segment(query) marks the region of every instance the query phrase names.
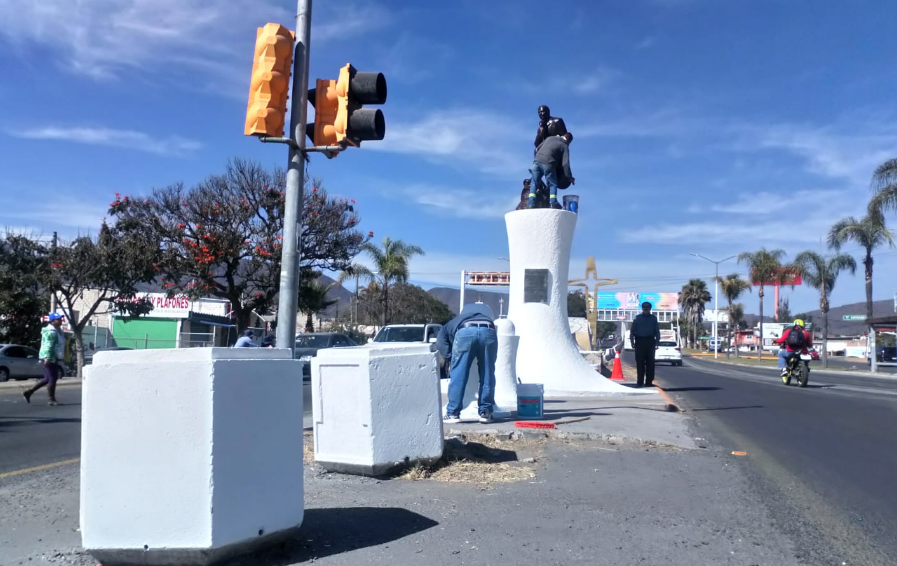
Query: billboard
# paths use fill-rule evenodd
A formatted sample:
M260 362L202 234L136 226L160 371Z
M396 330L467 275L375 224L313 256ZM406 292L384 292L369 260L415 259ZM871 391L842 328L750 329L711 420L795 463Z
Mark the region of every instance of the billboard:
M485 286L510 286L510 272L466 272L468 285Z
M654 310L671 311L678 311L678 293L648 293L626 292L617 293L607 292L599 292L597 295L597 309L620 310L639 310L641 303L646 301L651 303Z

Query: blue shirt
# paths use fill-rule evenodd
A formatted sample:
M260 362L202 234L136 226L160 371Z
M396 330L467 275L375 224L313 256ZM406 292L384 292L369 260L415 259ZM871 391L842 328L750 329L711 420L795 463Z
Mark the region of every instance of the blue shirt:
M472 303L464 306L459 314L443 326L437 338L437 348L444 359L449 360L451 357L452 347L455 335L461 324L471 321L481 321L494 322L494 313L488 305L480 303Z
M641 313L635 317L630 330L630 335L633 341L637 338L649 338L653 337L658 344L660 340L660 329L658 320L656 316L652 314Z
M234 347L257 347L251 338L247 336L241 336L237 341Z

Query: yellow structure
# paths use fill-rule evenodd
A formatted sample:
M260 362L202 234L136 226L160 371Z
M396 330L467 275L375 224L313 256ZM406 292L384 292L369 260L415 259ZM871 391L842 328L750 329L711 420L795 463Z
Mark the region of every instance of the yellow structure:
M597 345L597 295L599 287L618 284L618 279L598 278L595 260L595 257L588 257L586 266L585 277L581 279L568 280L568 286L582 287L586 296L587 310L587 319L591 331L592 341L590 345L590 349L594 350ZM594 281L592 292L589 288L589 282Z
M244 132L245 135L253 135L279 137L283 134L289 92L295 37L294 32L279 24L268 23L262 28L258 28Z

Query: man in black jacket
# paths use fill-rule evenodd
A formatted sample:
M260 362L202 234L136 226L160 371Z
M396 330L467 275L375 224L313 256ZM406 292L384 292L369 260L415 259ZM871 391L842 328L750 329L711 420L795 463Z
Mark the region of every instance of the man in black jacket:
M533 147L537 149L546 138L550 136L562 135L567 133L566 127L562 118L550 116L550 108L546 105L542 105L538 108L539 124Z
M464 306L459 315L444 325L437 338L437 347L444 359L450 362L450 380L448 390L448 402L443 422L449 424L460 423L460 412L471 366L474 360L477 361L480 382L478 400L479 419L481 423L491 423L494 404L495 376L495 366L497 355L497 337L494 324L494 314L489 306L481 303L472 303Z

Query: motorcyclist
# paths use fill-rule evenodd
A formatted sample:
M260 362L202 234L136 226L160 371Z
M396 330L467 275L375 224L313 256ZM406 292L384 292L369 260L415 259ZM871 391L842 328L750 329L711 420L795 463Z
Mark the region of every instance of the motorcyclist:
M782 346L778 353L778 367L781 371L782 376L787 375L787 362L792 356L804 354L808 354L808 349L812 344L812 339L809 333L804 328L804 321L801 319L795 319L792 326L786 329L780 338L775 341L775 344Z

